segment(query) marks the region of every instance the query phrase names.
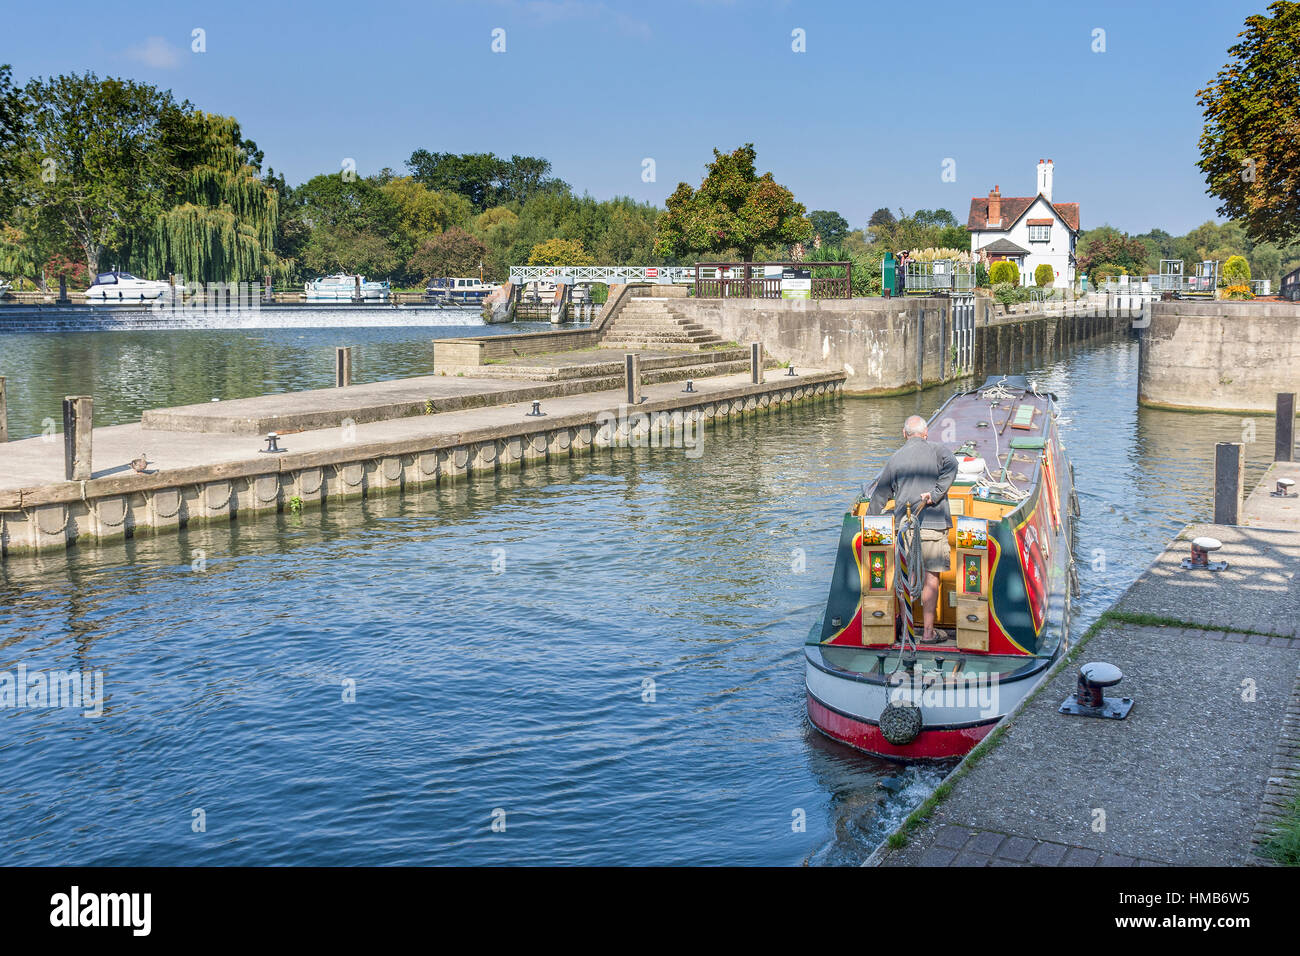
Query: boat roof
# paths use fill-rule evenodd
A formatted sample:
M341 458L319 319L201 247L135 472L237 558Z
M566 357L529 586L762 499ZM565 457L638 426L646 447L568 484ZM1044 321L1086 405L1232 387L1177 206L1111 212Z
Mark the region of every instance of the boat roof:
M1056 397L1053 393L1039 391L1023 376L990 376L982 386L956 395L941 407L930 421L930 437L955 452L962 448L968 449L967 453L984 459L990 472L996 477L1006 468L1009 477L1018 483L1032 478L1038 449L1050 438L1050 429Z

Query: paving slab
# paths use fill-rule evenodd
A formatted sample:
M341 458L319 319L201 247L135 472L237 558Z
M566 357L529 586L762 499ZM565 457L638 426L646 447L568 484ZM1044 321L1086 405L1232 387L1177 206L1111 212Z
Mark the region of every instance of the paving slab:
M1250 494L1243 504L1241 524L1252 527L1277 528L1300 530L1300 462L1274 462L1268 469L1258 485ZM1276 489L1278 478L1288 478L1295 482L1292 491L1297 497L1287 498L1274 497L1271 493Z
M1112 857L1191 865L1226 865L1251 863L1251 835L1270 774L1276 740L1300 662L1300 649L1230 645L1185 629L1111 624L1094 635L1083 655L1119 665L1126 677L1115 691L1136 701L1126 721L1061 716L1057 708L1074 689L1078 669L1065 667L1009 725L1005 736L956 786L904 848L882 854L881 865L934 865L940 861L932 849L953 855L945 865L959 865L962 855L989 849L1009 862L1043 866L1092 866Z
M1300 636L1300 530L1280 530L1250 527L1197 524L1189 525L1135 582L1115 606L1118 611L1187 620L1225 631L1256 631L1293 638ZM1211 557L1228 563L1227 571L1184 571L1179 564L1190 552L1190 541L1199 535L1218 538L1224 546Z

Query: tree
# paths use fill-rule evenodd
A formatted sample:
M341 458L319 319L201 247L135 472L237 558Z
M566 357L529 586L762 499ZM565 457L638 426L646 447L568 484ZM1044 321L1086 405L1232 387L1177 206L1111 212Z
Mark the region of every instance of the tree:
M0 66L0 182L4 188L0 189L0 221L7 220L17 203L19 196L18 183L23 178L20 148L25 126L25 109L20 91L11 83L11 69L7 63Z
M1051 265L1047 263L1040 263L1035 269L1034 274L1035 284L1040 288L1053 286L1055 280L1055 271Z
M1208 192L1222 200L1218 214L1242 220L1254 241L1284 241L1300 235L1300 153L1295 147L1300 129L1300 3L1278 1L1267 7L1271 16L1261 14L1248 17L1239 41L1227 51L1233 58L1204 89L1198 91L1198 104L1204 107L1205 124L1199 142L1202 157L1198 164L1207 179Z
M655 253L673 258L681 258L697 253L737 249L743 261L751 261L756 247L765 244L791 244L810 240L813 226L805 216L805 206L795 201L791 191L776 183L770 171L758 177L755 168L756 152L752 144L746 144L727 155L714 148L714 158L698 191L683 182L667 200L668 212L659 219Z
M873 227L885 225L890 226L894 224L896 219L892 212L887 207L881 207L876 210L869 219L868 226Z
M1096 281L1098 277L1094 270L1101 264L1117 265L1129 273L1137 274L1147 270L1149 251L1145 243L1130 237L1107 224L1081 233L1076 244L1076 263L1080 271L1087 274Z
M425 279L453 277L470 277L478 274L478 269L487 256L487 246L459 227L454 226L443 233L424 239L408 263L410 272Z
M164 141L168 126L188 104L175 104L170 94L148 85L109 77L103 80L91 73L33 80L24 87L26 122L23 151L30 163L25 200L33 210L32 229L41 234L40 241L69 242L78 247L90 273L99 271L101 258L108 249L129 249L133 230L153 220L163 209L169 158Z
M432 190L410 177L393 177L380 184L380 188L396 205L398 226L413 247L429 235L442 232L454 226L464 226L474 213L470 202L458 194Z
M849 225L846 219L836 211L818 210L809 214L808 218L812 225L814 235L820 237L822 245L839 246L849 231Z
M284 265L275 254L279 196L277 190L260 179L260 152L252 141L244 139L234 118L183 109L167 116L163 145L169 162L163 193L164 209L132 239L127 265L149 276L176 274L193 281L254 282L269 272L284 273Z
M550 176L551 164L545 158L514 155L508 161L489 153L432 153L424 149L416 149L406 163L414 179L431 189L455 193L469 200L476 212L509 202L523 203L539 192L567 192L567 184Z
M399 205L383 188L364 178L346 178L341 173L318 175L294 190L295 213L309 230L309 235L301 250L302 264L315 273L341 270L388 276L401 270L413 251L403 240ZM350 254L349 242L355 244Z
M539 244L532 249L528 259L528 265L554 266L587 266L595 264L580 241L563 239L551 239Z

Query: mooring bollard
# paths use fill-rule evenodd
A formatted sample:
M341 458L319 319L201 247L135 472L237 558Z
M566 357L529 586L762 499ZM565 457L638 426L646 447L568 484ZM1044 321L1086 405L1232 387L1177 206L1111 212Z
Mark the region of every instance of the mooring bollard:
M67 294L67 287L66 276L61 275L59 278L59 294L57 302L60 304L65 304L71 302Z
M755 342L750 345L751 383L758 384L763 381L763 352L761 343Z
M1238 525L1242 501L1242 490L1244 479L1244 444L1237 442L1221 442L1216 444L1215 453L1214 492L1214 524Z
M6 383L6 378L0 375L0 443L8 442L7 424Z
M345 387L352 385L352 364L351 347L336 347L336 387Z
M625 353L625 390L626 402L631 405L639 405L642 400L639 354L635 353Z
M1296 393L1277 393L1276 400L1275 461L1294 462L1294 429L1296 405Z
M353 303L362 303L361 277L358 275L354 277L354 288Z
M93 401L92 396L67 396L63 402L63 420L65 455L65 480L89 480L92 476Z

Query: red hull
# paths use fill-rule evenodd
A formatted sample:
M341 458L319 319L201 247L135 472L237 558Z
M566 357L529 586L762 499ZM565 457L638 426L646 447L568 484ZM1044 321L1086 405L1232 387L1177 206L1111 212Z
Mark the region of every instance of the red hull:
M878 725L850 718L830 710L810 695L807 700L808 715L813 726L826 735L864 752L896 760L935 760L962 757L971 750L993 729L997 721L966 728L938 730L923 730L913 742L901 747L889 743L884 737Z

